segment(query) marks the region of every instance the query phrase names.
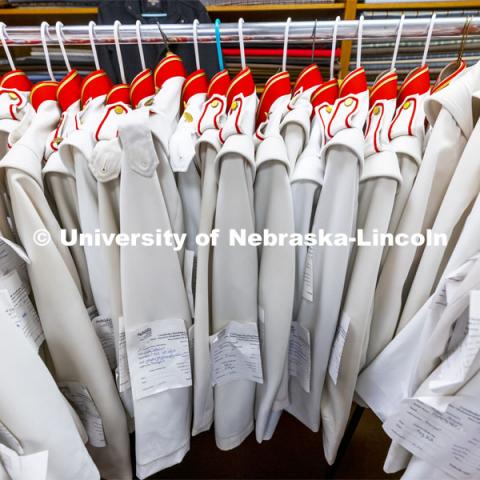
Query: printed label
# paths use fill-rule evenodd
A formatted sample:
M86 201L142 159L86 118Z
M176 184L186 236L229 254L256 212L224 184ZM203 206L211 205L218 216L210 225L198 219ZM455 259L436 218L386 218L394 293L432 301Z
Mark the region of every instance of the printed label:
M301 387L308 393L310 392L311 372L311 353L310 334L309 330L295 321L291 325L289 342L288 361L288 372L290 376L296 377Z
M309 246L307 250L305 265L303 284L303 291L302 295L304 299L310 302L313 302L313 249Z
M111 318L96 316L92 321L93 326L97 335L100 340L103 349L105 353L111 369L114 370L116 367L116 358L115 343L113 327L113 322Z
M330 356L328 370L330 376L332 380L335 385L337 384L338 376L340 369L343 352L347 336L350 323L350 317L345 313L343 313L340 320L336 333L333 344Z

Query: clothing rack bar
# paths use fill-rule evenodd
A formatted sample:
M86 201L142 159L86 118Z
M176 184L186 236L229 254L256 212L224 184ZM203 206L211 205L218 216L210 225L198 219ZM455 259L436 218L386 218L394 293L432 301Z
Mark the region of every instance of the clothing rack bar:
M244 42L255 43L284 43L285 22L245 22L243 26ZM396 37L399 23L398 19L375 19L363 21L363 39L392 39ZM41 45L40 26L13 26L6 28L7 44L11 46ZM460 16L439 18L435 20L432 37L461 37L466 23L469 17ZM165 24L161 26L170 44L193 43L193 30L191 24ZM290 23L289 34L289 44L311 42L315 21L295 21ZM66 25L62 28L64 44L69 45L78 45L89 44L88 25ZM401 38L425 38L430 24L430 18L412 18L405 20ZM337 40L353 40L357 39L358 20L345 20L338 23ZM163 43L162 37L156 24L143 24L141 28L142 43ZM100 45L114 43L113 25L98 25L95 29L95 42ZM335 21L317 21L315 37L317 41L331 41ZM222 43L238 43L238 23L223 23L220 28ZM124 24L119 28L120 44L137 44L135 24ZM213 24L198 24L198 43L215 43L215 30ZM469 36L480 34L480 17L470 17ZM54 24L48 28L47 45L58 45Z

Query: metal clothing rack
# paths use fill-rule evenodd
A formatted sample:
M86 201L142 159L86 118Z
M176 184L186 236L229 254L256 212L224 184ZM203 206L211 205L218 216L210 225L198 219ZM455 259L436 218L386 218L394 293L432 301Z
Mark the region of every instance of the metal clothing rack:
M293 21L289 23L288 40L289 44L312 42L314 30L316 41L331 41L336 21ZM243 27L243 42L260 43L284 43L286 22L244 22ZM461 37L469 20L469 35L480 35L480 17L468 17L460 16L436 18L431 36L436 38ZM40 26L7 26L4 30L8 46L32 46L42 44ZM398 31L399 23L397 19L363 20L362 39L394 39ZM161 28L170 44L193 43L193 25L181 24L163 24ZM88 25L64 25L61 30L62 41L67 45L86 45L90 42ZM426 38L430 23L430 18L406 18L403 25L402 38L418 39ZM358 34L359 20L339 20L337 34L337 40L355 40ZM95 27L95 43L99 45L115 44L113 25L99 25ZM162 43L163 39L159 28L153 24L143 24L140 28L142 43ZM239 43L238 23L225 23L220 25L221 43ZM119 44L137 44L136 25L125 24L119 27ZM198 24L197 35L198 43L215 43L215 28L213 24ZM58 45L58 38L53 25L46 30L46 43L50 45Z

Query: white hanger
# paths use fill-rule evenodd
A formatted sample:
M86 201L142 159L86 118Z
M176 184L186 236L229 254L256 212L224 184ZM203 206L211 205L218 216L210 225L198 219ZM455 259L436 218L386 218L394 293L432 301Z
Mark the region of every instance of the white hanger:
M56 81L56 80L53 73L47 45L46 41L47 31L48 33L49 24L45 21L41 23L40 31L41 39L41 40L46 62L47 70L52 81Z
M363 35L363 29L364 17L365 16L361 15L358 22L357 46L356 64L356 68L360 68L361 60L362 39Z
M71 71L71 67L66 51L63 40L63 23L59 21L56 22L56 27L55 27L57 39L64 61L68 71L69 72Z
M199 23L198 19L194 19L192 27L193 29L192 34L193 32L193 43L196 68L198 71L200 68L200 60L198 43L198 39L197 28Z
M139 51L141 65L142 67L142 71L146 69L146 67L144 55L142 42L141 35L141 26L142 22L138 19L136 22L136 34Z
M291 21L291 17L289 17L286 21L284 35L283 55L282 60L282 71L286 72L287 60L288 41L289 29Z
M6 24L2 22L0 22L0 40L6 55L8 62L10 66L11 70L15 70L16 68L11 54L6 41Z
M238 29L239 43L240 51L241 65L242 69L246 68L246 61L244 44L243 29L244 20L245 19L241 18L238 21Z
M122 23L118 20L116 20L113 27L114 39L116 49L118 65L119 65L120 75L122 83L127 84L126 80L123 61L120 44L119 41L119 29Z
M334 27L333 27L331 52L330 65L330 79L331 81L334 77L335 54L336 48L337 35L339 20L340 22L340 16L337 16L335 20Z
M405 14L402 14L399 23L396 40L393 54L392 59L391 67L391 71L395 70L395 66L398 53L399 49L400 41L403 29L403 26L405 18Z
M90 21L88 25L89 37L93 56L96 69L96 70L100 70L100 66L97 53L95 42L95 34L94 30L96 25L94 21Z
M432 36L434 24L436 16L436 15L435 11L432 15L430 22L429 27L427 34L422 60L422 66L426 65L428 52L429 49Z

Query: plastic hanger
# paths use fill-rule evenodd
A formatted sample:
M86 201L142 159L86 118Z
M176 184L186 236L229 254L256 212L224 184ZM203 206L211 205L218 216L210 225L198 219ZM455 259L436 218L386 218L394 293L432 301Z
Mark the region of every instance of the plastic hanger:
M221 24L220 20L217 18L214 25L215 31L216 44L218 61L220 70L224 70L224 66L222 50L221 43L220 24Z
M140 60L142 68L142 71L146 69L145 59L143 49L143 47L141 35L141 28L142 22L138 19L136 22L136 35L139 52Z
M286 71L287 63L288 43L289 30L291 21L291 17L288 17L286 21L284 33L283 58L282 56L282 71L284 72Z
M398 53L399 49L400 41L403 29L403 26L405 18L405 14L402 14L401 18L400 19L398 27L396 40L392 57L391 68L390 70L393 71L395 70L395 66Z
M314 59L315 55L316 37L317 23L317 19L315 19L314 28L313 27L312 38L312 44L311 59L311 63L313 64L315 60Z
M436 14L435 11L432 15L429 26L425 43L425 46L422 59L422 66L425 66L427 61L427 57L429 49L433 31L434 23L436 18Z
M49 55L46 41L46 37L48 33L49 24L45 21L41 23L40 32L42 45L45 57L46 64L48 73L52 81L56 81L55 76L54 76Z
M98 58L98 56L95 43L95 30L96 24L94 21L90 21L88 25L89 36L91 48L96 69L96 70L100 70L100 66Z
M335 57L336 49L337 35L338 29L338 25L340 20L340 16L337 16L335 20L334 27L333 27L331 52L330 63L330 79L331 81L334 77Z
M55 28L57 39L63 58L68 71L69 72L71 72L71 67L66 51L64 44L63 37L63 23L57 20Z
M238 29L239 43L240 53L241 65L242 69L246 69L246 64L245 49L244 45L243 28L244 20L245 19L241 18L238 21Z
M364 17L365 16L361 15L358 22L357 46L356 65L356 69L360 68L361 64L361 53L362 45L363 29Z
M127 84L126 80L123 61L120 44L119 29L121 25L121 22L117 19L114 23L113 29L115 46L117 55L117 59L119 67L121 80L123 84Z
M193 22L192 26L193 44L196 67L197 70L201 69L200 68L200 60L198 42L198 37L197 30L199 22L196 18Z
M0 22L0 40L6 56L8 62L11 70L15 70L16 68L10 51L6 41L6 24L2 22Z

